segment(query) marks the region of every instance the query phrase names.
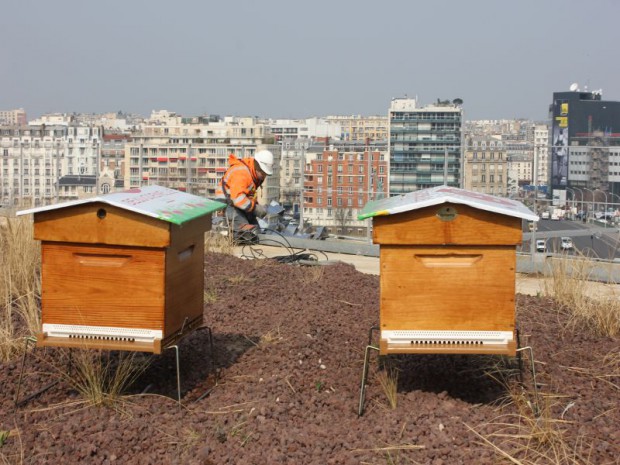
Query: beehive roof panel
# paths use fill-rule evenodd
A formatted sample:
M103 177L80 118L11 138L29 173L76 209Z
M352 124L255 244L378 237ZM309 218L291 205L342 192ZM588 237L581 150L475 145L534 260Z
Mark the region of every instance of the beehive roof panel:
M358 216L359 220L377 216L392 215L409 211L446 203L464 204L479 209L538 222L538 217L521 202L509 199L447 186L439 186L433 188L414 191L406 194L368 202Z
M100 202L175 224L180 225L188 221L224 208L225 204L194 195L160 186L153 185L141 188L136 188L121 192L117 192L94 197L20 211L18 215L61 209L77 205Z

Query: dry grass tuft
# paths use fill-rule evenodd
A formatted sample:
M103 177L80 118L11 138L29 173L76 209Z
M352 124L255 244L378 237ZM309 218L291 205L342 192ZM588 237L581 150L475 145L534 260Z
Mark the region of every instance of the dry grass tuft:
M620 391L620 348L616 348L604 356L599 367L589 369L580 367L570 366L564 366L564 368L580 376L586 376L599 381L607 383L615 389Z
M305 286L310 286L320 282L323 278L325 271L324 267L320 265L315 265L311 266L300 267L301 273L301 280Z
M270 330L266 333L261 336L259 340L259 345L269 345L276 344L284 340L283 336L281 336L280 331L279 325L277 328Z
M134 352L118 352L117 356L109 351L86 349L72 350L70 369L54 367L55 372L61 379L78 392L88 406L101 406L114 407L123 399L126 389L131 386L149 365L150 359Z
M21 434L17 426L15 429L9 430L0 430L0 449L8 441L12 438L18 438L12 440L16 441L18 446L16 451L9 454L5 454L0 451L0 465L8 465L21 464L25 463L25 458L24 447L22 443Z
M229 276L225 278L228 283L232 285L239 285L253 281L254 279L244 275L232 275L234 276Z
M620 301L616 295L602 295L592 296L589 290L594 263L594 262L585 257L563 258L551 261L551 278L545 282L544 293L558 303L560 308L569 318L569 326L578 329L586 328L599 335L614 337L620 334Z
M23 349L23 338L38 332L40 324L40 297L41 293L40 274L40 244L32 239L33 235L33 226L31 218L22 217L18 218L8 218L0 226L0 361L6 361L16 356Z
M211 289L205 289L203 293L204 297L204 303L206 304L210 304L215 303L218 299L217 291L213 288L209 288Z
M386 363L383 369L377 372L376 377L386 397L389 406L392 410L396 410L398 397L397 396L399 369L392 364Z
M232 232L228 232L224 234L214 231L210 231L205 234L205 252L211 252L220 253L230 255L234 255L234 244Z
M513 383L509 388L509 394L504 407L511 404L516 408L516 413L501 415L495 421L481 425L476 429L466 424L464 425L481 440L481 444L493 450L502 462L524 465L540 465L544 464L553 465L587 465L591 464L588 458L592 446L586 443L583 438L568 438L567 429L563 426L568 423L560 418L554 418L552 412L559 399L548 395L543 396L543 404L538 415L534 414L527 392L517 383ZM483 434L480 430L491 431Z

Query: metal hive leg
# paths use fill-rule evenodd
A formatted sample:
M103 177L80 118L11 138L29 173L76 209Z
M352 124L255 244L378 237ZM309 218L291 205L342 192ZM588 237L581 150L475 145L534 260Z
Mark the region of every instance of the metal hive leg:
M19 376L18 381L16 392L14 400L15 408L24 402L19 400L19 395L20 393L22 380L26 362L26 359L30 342L36 342L36 338L32 337L25 337L24 340L25 344Z
M370 351L373 350L379 352L380 349L376 346L368 345L365 350L365 354L363 370L361 381L360 394L358 410L358 416L362 416L364 411L365 391L368 372Z
M372 338L373 334L375 331L379 331L380 328L378 326L374 326L370 328L369 332L368 345L372 345Z
M181 389L180 372L179 349L178 345L173 345L166 347L165 350L172 349L176 350L175 351L176 367L177 381L177 398L179 406L181 406Z
M57 380L45 386L39 390L29 395L22 399L19 398L26 363L26 359L28 355L28 351L30 343L36 343L37 339L33 337L29 336L24 338L25 345L22 360L14 402L15 409L43 393L60 382ZM72 366L72 352L69 348L68 371L69 375L71 374Z
M218 379L217 366L216 357L215 353L214 348L213 336L211 328L207 326L203 326L198 328L197 327L196 331L202 330L206 330L208 332L209 342L211 354L211 361L212 369L214 373L216 380L216 384Z

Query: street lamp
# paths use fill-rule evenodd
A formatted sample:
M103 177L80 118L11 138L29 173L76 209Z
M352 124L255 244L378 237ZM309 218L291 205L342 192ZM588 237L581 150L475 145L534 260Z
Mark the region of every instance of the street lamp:
M580 194L580 200L581 206L580 210L583 216L584 213L585 215L584 208L584 193L582 189L577 187L573 187L573 189L578 190Z
M620 195L612 193L613 192L608 192L608 194L612 196L612 200L611 204L612 208L614 205L620 205L620 199ZM619 202L619 203L613 203L613 197L614 195L618 198ZM615 207L614 209L616 209Z
M584 187L583 189L591 193L591 209L594 210L594 193L593 191L589 189ZM589 211L588 213L590 213Z
M604 218L605 224L605 229L607 226L607 208L608 200L607 193L604 191L600 189L596 189L593 191L597 192L596 191L602 192L605 196Z
M572 188L566 187L566 190L571 192L572 207L571 208L569 203L569 207L571 210L571 215L574 208L575 198L575 192Z

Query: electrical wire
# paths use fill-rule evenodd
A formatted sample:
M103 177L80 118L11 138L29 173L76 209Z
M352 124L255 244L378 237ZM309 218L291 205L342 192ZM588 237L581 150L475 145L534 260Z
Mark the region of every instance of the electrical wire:
M248 259L269 259L274 260L280 263L301 264L300 262L319 262L320 256L314 252L307 252L307 249L300 248L296 250L289 242L283 234L271 228L264 228L263 231L270 232L282 239L283 242L273 239L261 239L259 243L266 246L272 245L283 246L289 254L272 257L267 257L262 249L253 244L246 244L242 247L241 258ZM327 253L320 251L315 251L320 253L325 260L329 260Z

